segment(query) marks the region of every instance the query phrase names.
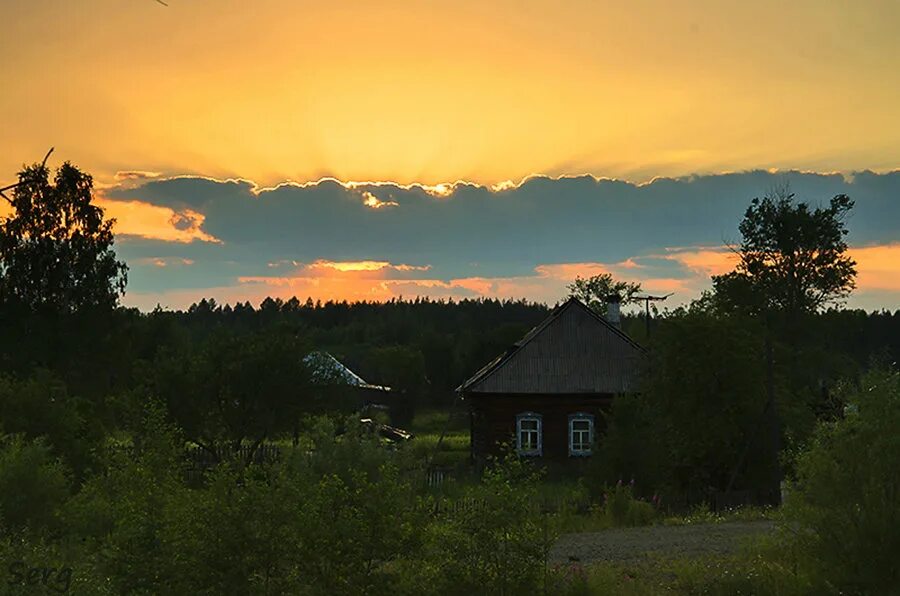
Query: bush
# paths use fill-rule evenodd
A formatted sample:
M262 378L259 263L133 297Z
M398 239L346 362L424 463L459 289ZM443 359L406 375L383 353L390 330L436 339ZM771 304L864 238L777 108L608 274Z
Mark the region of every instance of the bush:
M41 438L28 442L19 434L4 439L0 448L0 518L6 528L13 530L29 529L36 530L51 528L57 525L59 511L69 496L69 487L66 468L51 453L50 449Z
M91 562L88 551L80 541L60 541L22 532L0 538L0 559L5 576L0 584L0 595L19 596L23 594L59 594L63 593L86 594L93 596L112 596L120 593L113 589L109 578L103 575ZM39 570L40 575L28 575L34 569Z
M536 493L536 476L526 463L512 455L495 463L486 470L481 484L471 488L467 496L472 506L462 508L434 522L429 529L424 564L430 576L430 593L443 594L516 594L537 592L542 586L545 576L547 553L556 539L547 519L533 506Z
M602 506L594 508L594 515L603 516L611 527L628 527L650 525L657 516L657 510L654 504L634 497L632 485L625 485L620 482L604 493L604 500Z
M90 450L99 442L102 429L97 423L85 424L81 410L86 407L85 402L69 395L65 385L48 372L39 370L26 380L18 380L0 375L0 417L7 432L20 434L28 441L42 436L55 455L60 457L68 469L80 477L91 464Z
M132 453L114 449L106 453L103 472L91 477L65 508L64 517L69 535L73 539L82 540L91 552L91 562L108 581L115 593L152 593L171 577L171 563L174 559L166 550L162 539L175 503L190 500L193 496L181 482L180 447L184 444L178 432L165 422L162 410L154 402L145 405L144 419L135 433L136 448Z
M797 459L797 478L785 503L786 533L804 556L807 564L836 588L846 593L900 593L900 567L896 564L900 550L900 415L900 374L883 370L873 372L864 377L861 390L850 395L845 416L838 421L820 424L809 446Z
M312 438L314 450L288 452L284 462L271 466L251 466L247 468L221 466L211 473L207 487L174 504L161 538L173 563L171 574L176 593L209 594L229 593L390 594L398 560L418 552L415 541L417 528L423 525L417 501L408 482L401 477L394 454L380 447L376 439L351 426L344 435L336 438L331 424L321 420Z

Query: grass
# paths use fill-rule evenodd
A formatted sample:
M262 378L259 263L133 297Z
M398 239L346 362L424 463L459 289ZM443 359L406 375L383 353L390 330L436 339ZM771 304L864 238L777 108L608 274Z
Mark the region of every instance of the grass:
M416 459L427 461L436 466L443 467L464 468L470 461L470 441L468 423L466 417L457 413L453 414L448 410L423 410L416 413L409 430L414 434L406 449L410 449Z
M702 594L717 596L748 595L775 595L788 596L823 593L826 588L816 578L797 571L784 556L778 544L771 539L753 541L746 545L739 554L683 558L651 557L644 561L624 564L601 563L584 566L578 563L556 566L552 571L554 593L562 595L603 595L607 594L644 595L667 594L679 595Z
M464 431L468 434L469 422L463 412L454 412L444 409L427 409L417 411L410 426L409 430L415 434L439 434L444 431Z
M686 515L670 516L663 519L661 523L665 525L680 525L759 521L764 520L776 520L778 512L774 507L756 507L750 506L734 508L716 512L711 510L708 506L704 505L696 508Z

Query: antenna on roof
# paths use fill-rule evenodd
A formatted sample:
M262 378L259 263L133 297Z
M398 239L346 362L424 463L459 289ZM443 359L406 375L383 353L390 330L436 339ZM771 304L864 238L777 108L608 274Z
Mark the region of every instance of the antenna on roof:
M648 339L650 336L650 313L649 306L651 301L664 301L675 293L674 292L661 296L653 296L649 295L643 296L634 296L632 299L636 301L641 300L645 301L645 312L646 332Z

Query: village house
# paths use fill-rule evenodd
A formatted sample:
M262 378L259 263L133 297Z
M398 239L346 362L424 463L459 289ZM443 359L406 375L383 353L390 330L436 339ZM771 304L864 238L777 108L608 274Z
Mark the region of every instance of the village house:
M613 297L608 304L608 320L598 315L577 299L572 298L556 308L548 317L508 350L480 370L457 389L470 414L472 456L476 463L483 462L487 456L499 453L503 444L511 445L519 454L556 462L573 461L590 456L604 427L605 414L616 396L637 391L644 350L620 329L618 297Z

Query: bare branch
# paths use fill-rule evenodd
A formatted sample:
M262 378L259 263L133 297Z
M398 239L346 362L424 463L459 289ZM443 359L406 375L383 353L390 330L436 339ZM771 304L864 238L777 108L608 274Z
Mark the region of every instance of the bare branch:
M45 167L47 161L49 157L53 152L55 147L51 147L45 156L41 164L41 168Z
M3 193L6 191L14 189L20 185L22 181L0 188L0 195L9 202L12 203L11 199ZM49 157L54 151L54 147L51 147L45 156L41 163L42 168L46 166L46 163Z

